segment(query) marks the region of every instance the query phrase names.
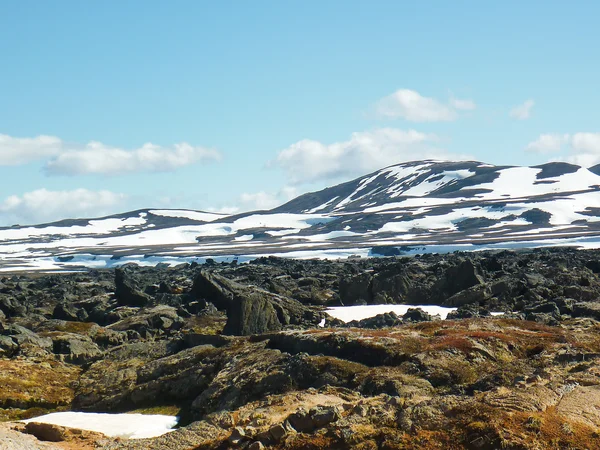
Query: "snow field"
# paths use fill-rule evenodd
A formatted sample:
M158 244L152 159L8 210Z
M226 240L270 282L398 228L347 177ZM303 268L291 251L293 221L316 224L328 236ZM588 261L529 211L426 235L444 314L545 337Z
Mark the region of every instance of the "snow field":
M155 437L160 436L169 432L177 425L178 418L174 416L160 415L125 414L92 413L76 412L59 412L24 420L24 423L36 422L73 428L102 433L110 437L119 437L133 439L138 439Z

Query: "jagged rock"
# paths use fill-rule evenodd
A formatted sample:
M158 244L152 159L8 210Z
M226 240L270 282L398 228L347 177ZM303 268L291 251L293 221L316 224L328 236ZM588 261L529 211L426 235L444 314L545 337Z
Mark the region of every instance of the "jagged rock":
M490 316L489 311L480 307L476 304L471 303L459 306L456 310L448 313L447 318L449 320L472 318Z
M470 304L482 304L491 297L491 293L489 288L482 284L460 291L453 295L444 302L444 305L456 307L465 305Z
M328 424L337 421L340 417L340 413L337 407L332 407L316 406L308 411L302 408L289 416L288 416L287 420L296 431L303 432L311 432Z
M4 336L0 335L0 357L5 357L9 358L13 356L17 353L19 346L12 338L8 336Z
M235 296L235 292L242 290L244 286L217 274L212 273L205 271L200 271L194 280L194 283L191 290L191 294L197 299L203 300L211 303L221 310L227 310L231 304Z
M53 352L58 355L66 362L73 364L81 365L88 364L100 358L103 352L100 349L89 337L71 333L63 333L52 336L53 348Z
M14 297L10 297L2 295L0 295L0 310L4 313L6 317L24 317L27 313L27 308L23 305L18 302Z
M12 424L6 424L0 423L0 449L5 450L64 450L64 448L48 442L40 442L35 436L24 433Z
M574 304L572 312L573 317L590 317L600 321L600 303L592 302L580 302Z
M44 351L52 351L52 340L46 337L42 337L30 330L17 324L12 324L4 327L0 327L0 334L4 336L10 336L12 339L22 350L27 347Z
M130 315L119 321L107 326L107 329L117 331L134 331L145 336L151 336L158 332L170 332L180 329L183 323L183 319L179 317L176 307L166 306L161 305L146 309L137 310L134 315Z
M275 442L279 442L280 441L286 436L287 432L286 428L282 425L280 423L269 428L269 433L271 437Z
M477 285L483 284L484 282L483 278L480 273L480 271L471 260L467 259L459 263L458 265L450 267L446 272L445 277L445 287L449 295L451 296L459 292Z
M148 295L141 291L136 278L133 272L130 268L117 268L115 271L115 295L120 306L131 306L142 307L148 305L152 299Z
M270 331L280 330L283 326L279 319L277 312L272 301L263 294L258 292L254 292L246 295L239 295L233 299L231 304L228 309L228 319L223 332L230 335L247 335L258 334ZM284 316L284 322L289 323L289 318Z
M233 431L228 439L229 443L233 445L237 445L241 444L242 441L246 439L246 435L244 429L240 427L234 427Z
M357 275L347 278L342 278L339 284L340 298L341 304L348 306L369 304L372 298L370 291L371 275L367 273Z
M90 442L105 438L103 434L99 433L56 425L37 422L30 422L25 425L24 430L25 433L30 434L42 441L56 442L73 441L81 441L86 440Z
M307 324L316 325L326 315L316 309L304 305L296 300L269 292L254 286L247 286L240 284L221 276L200 272L194 282L192 292L197 298L214 303L217 308L222 308L226 310L228 319L224 329L224 334L237 335L259 334L265 332L279 330L288 325L300 325Z
M432 316L420 308L409 308L406 313L402 317L402 319L407 322L418 322L429 321L434 320Z
M360 320L361 321L352 321L348 322L343 326L349 327L364 328L379 329L377 328L391 327L399 325L402 323L402 320L394 311L385 313L376 315L376 316Z
M79 309L74 306L69 304L62 303L55 306L52 315L53 319L57 319L71 321L85 321L88 317L88 313L83 309Z

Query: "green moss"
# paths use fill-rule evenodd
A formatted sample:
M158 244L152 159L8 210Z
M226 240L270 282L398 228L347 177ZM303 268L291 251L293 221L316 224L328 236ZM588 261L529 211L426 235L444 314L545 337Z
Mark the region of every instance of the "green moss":
M136 413L139 414L154 415L158 415L181 416L181 407L176 405L160 405L158 406L149 407L145 408L141 408L127 412L132 414Z

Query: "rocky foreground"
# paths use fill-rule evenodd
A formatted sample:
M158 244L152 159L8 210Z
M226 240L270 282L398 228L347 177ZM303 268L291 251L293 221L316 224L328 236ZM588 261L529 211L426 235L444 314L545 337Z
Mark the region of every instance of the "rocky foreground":
M125 267L121 269L54 275L10 275L0 281L0 419L0 447L25 449L90 448L121 449L466 449L600 449L600 251L553 250L435 255L408 258L360 259L337 261L297 261L266 257L243 265L213 263L151 268ZM68 428L16 423L21 419L64 410L178 414L181 428L158 438L134 440L120 439ZM403 316L387 314L346 324L327 315L325 307L383 303L430 304L458 307L445 322L416 309Z

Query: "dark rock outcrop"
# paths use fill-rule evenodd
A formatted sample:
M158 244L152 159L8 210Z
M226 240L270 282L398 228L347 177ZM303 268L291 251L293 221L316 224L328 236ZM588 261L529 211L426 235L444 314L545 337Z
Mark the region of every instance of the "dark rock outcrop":
M298 301L254 286L243 285L218 275L200 272L195 279L192 294L204 301L213 303L217 308L226 309L228 319L223 333L233 335L243 335L258 334L270 331L276 331L291 325L317 325L325 315L316 308L304 305Z
M131 306L142 307L148 305L152 299L148 295L141 291L134 273L130 268L117 268L115 271L115 296L120 306Z

